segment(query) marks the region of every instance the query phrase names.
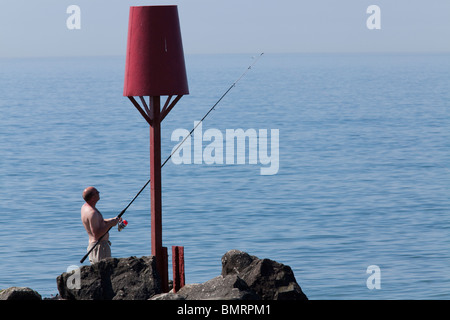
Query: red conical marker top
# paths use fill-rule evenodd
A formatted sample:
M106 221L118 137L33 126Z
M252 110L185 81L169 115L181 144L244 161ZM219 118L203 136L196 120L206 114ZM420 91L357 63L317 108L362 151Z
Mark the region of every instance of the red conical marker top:
M173 95L185 95L189 93L178 13L177 6L139 6L130 8L125 76L124 96L150 96Z

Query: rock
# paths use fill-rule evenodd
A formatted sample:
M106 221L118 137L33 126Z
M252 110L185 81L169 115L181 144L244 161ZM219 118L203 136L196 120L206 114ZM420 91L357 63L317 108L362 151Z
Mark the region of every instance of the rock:
M230 250L222 256L222 275L233 274L238 274L249 266L255 260L259 258L249 255L248 253L237 250Z
M64 273L57 277L57 285L60 296L64 299L77 300L146 300L156 294L161 293L161 282L156 270L156 260L154 256L137 258L136 257L122 258L108 258L89 266L84 266L79 269L79 286L73 285L72 280L75 273Z
M248 286L243 280L236 275L222 276L221 275L201 284L197 284L187 285L181 288L177 293L182 296L184 296L186 300L258 300L259 298Z
M0 300L42 300L42 299L41 295L37 292L27 287L11 287L0 291Z
M308 299L299 286L290 267L269 259L261 259L238 250L230 250L222 256L222 274L210 280L200 284L187 284L177 292L161 293L161 282L156 270L156 262L155 257L146 257L138 258L134 257L118 259L114 258L105 259L95 264L78 269L79 274L73 273L64 273L57 278L57 283L59 294L62 299L91 300L230 300L304 300ZM73 281L76 274L79 279L78 284L80 288L70 288L74 286Z
M222 276L236 275L242 279L248 286L252 290L264 300L308 300L307 296L303 293L294 276L292 269L288 266L269 259L260 259L247 253L237 250L229 250L222 258Z

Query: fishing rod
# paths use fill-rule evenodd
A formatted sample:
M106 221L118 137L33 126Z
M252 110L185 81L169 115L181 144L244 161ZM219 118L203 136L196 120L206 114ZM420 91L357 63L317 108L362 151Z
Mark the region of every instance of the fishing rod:
M161 168L170 160L173 155L181 146L193 133L199 125L199 124L203 122L206 117L211 113L222 100L236 85L252 68L262 56L265 53L261 53L255 60L241 75L223 94L217 101L202 118L194 127L184 139L177 146L163 163L162 162ZM120 213L117 217L120 218L147 186L151 181L151 177L135 196L131 201ZM85 260L106 234L109 232L112 227L110 227L106 233L102 235L92 247L85 255L80 261L82 264Z

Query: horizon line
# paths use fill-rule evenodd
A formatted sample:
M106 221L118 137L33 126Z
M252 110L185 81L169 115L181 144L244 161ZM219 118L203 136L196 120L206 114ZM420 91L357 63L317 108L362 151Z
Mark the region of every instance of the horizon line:
M302 51L280 52L264 52L265 55L304 55L345 54L362 54L375 55L404 54L428 54L432 55L441 54L450 54L450 51L403 51L400 50L396 51ZM85 54L77 55L65 54L63 55L25 55L7 56L9 55L1 56L0 54L0 59L13 59L54 58L84 58L107 57L126 57L126 54ZM184 54L185 56L206 55L254 55L262 53L260 52L189 52Z

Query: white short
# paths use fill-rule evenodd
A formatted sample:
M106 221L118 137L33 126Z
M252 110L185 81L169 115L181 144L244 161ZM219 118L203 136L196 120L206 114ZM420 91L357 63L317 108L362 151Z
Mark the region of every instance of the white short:
M106 258L111 257L111 250L110 245L111 245L110 241L106 240L107 241L100 241L96 246L91 252L89 255L89 260L91 264L98 262L103 259ZM88 251L94 246L96 242L91 242L87 248L87 252Z

